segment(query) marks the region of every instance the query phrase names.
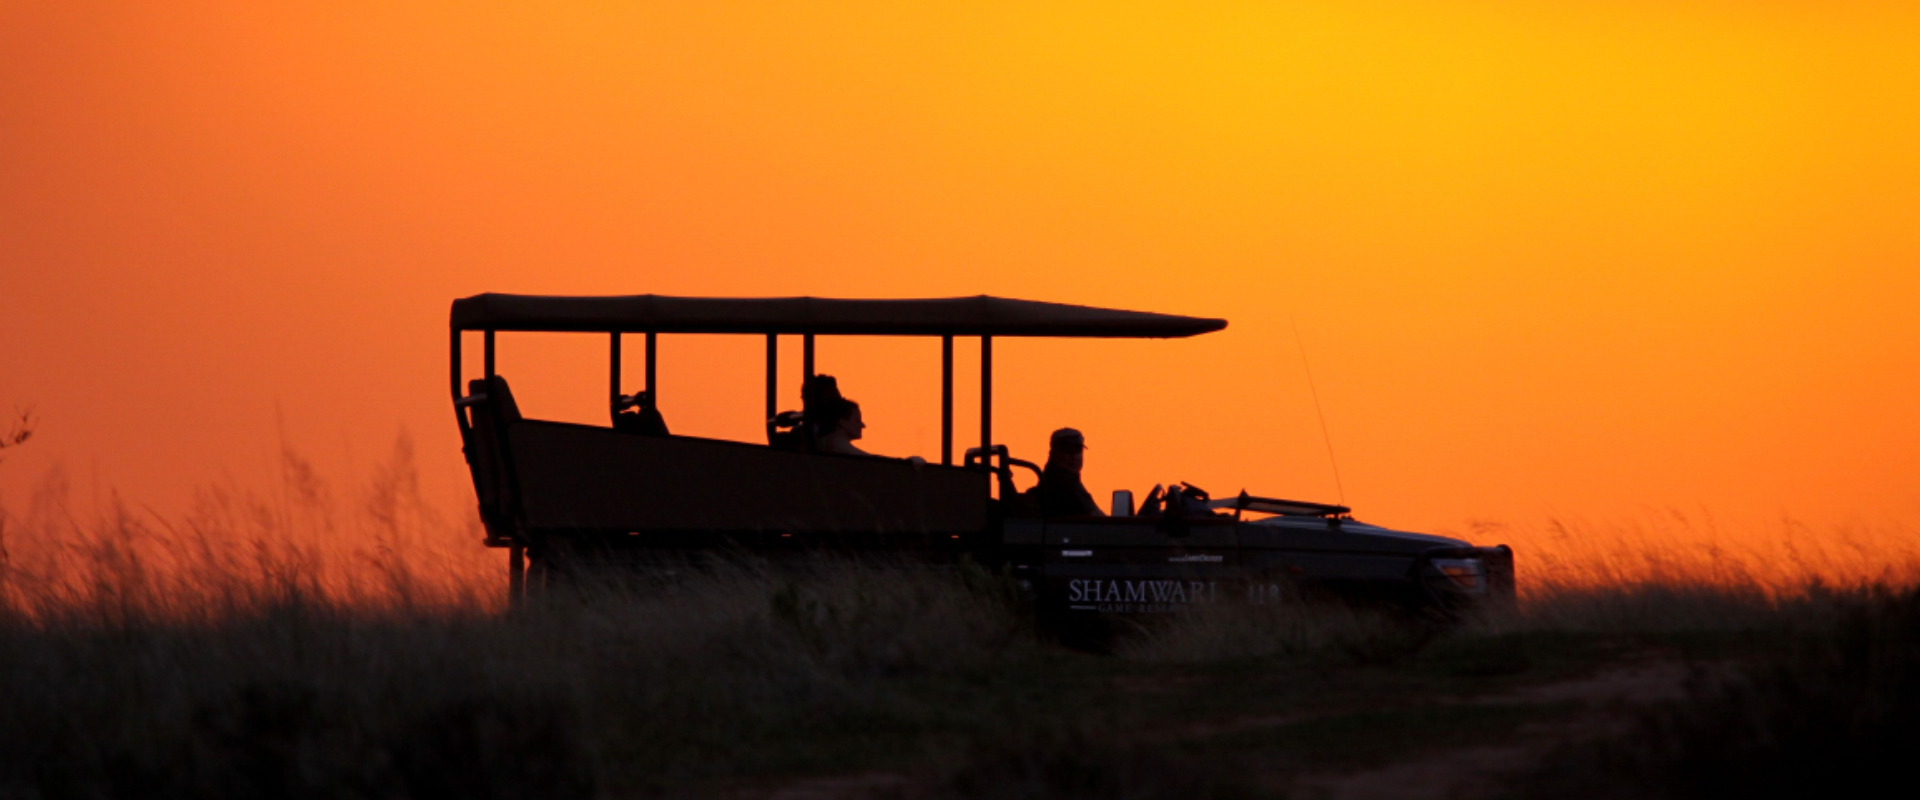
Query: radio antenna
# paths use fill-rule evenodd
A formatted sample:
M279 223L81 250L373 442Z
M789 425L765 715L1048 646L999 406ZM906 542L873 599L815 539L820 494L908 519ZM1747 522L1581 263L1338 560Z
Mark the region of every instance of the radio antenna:
M1309 383L1309 387L1314 401L1330 463L1335 479L1341 505L1346 505L1343 483L1340 476L1329 431L1313 377L1304 344L1297 327L1297 322L1291 314L1289 320L1302 360L1304 370Z

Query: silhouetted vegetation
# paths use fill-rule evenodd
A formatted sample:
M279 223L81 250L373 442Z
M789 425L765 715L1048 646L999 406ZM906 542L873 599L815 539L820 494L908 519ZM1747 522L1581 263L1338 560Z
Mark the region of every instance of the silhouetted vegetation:
M1920 730L1913 724L1920 712L1920 590L1866 589L1824 593L1820 618L1778 633L1765 654L1698 672L1689 683L1685 700L1642 711L1619 737L1557 751L1521 787L1525 796L1666 798L1871 796L1905 783L1907 769L1920 754Z
M1204 609L1129 629L1104 656L1065 649L1037 630L1017 584L993 571L826 558L797 564L719 559L625 583L584 585L506 610L497 553L482 553L472 519L438 513L420 499L404 441L364 487L330 485L294 453L284 453L282 493L210 490L190 512L168 519L113 503L85 515L63 506L55 479L17 521L27 540L0 572L0 797L510 797L761 796L811 781L824 796L1077 798L1252 797L1333 792L1334 783L1428 758L1444 766L1465 750L1508 754L1476 767L1419 772L1456 795L1588 797L1803 793L1853 785L1914 753L1915 674L1920 674L1920 596L1910 589L1834 588L1742 577L1593 581L1540 569L1519 609L1442 626L1303 601Z
M0 434L0 452L24 444L32 438L37 425L33 410L29 408L16 409L15 417L10 423L4 434Z

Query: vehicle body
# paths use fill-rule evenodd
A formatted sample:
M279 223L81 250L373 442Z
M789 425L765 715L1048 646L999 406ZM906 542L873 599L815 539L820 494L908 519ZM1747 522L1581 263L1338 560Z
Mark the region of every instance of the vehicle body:
M1036 469L992 440L992 350L995 337L1180 338L1223 329L1226 321L985 297L924 300L839 300L804 298L551 297L487 294L454 301L452 316L452 395L489 545L510 548L510 597L600 564L660 565L730 551L774 556L816 552L893 553L928 564L974 562L1011 572L1033 591L1043 615L1060 618L1125 616L1171 612L1210 602L1265 602L1300 589L1388 600L1419 608L1453 609L1514 596L1511 550L1359 523L1345 507L1250 496L1168 504L1160 515L1042 517L1015 487L1014 468ZM779 336L803 337L803 375L813 376L813 338L823 335L939 336L944 354L941 463L827 454L777 446ZM768 445L679 436L624 422L621 379L623 336L645 336L647 404L659 409L654 362L657 336L672 334L756 334L766 336ZM519 331L591 333L610 337L610 424L606 427L522 418L506 379L495 370L494 336ZM953 349L955 337L978 337L981 348L980 443L954 464ZM484 376L462 381L462 340L476 332L484 339Z

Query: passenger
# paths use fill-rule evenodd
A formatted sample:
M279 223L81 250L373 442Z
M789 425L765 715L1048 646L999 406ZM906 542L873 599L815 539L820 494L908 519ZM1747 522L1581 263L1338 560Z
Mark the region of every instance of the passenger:
M1042 515L1047 517L1070 516L1105 516L1082 483L1081 474L1086 446L1082 434L1074 428L1061 428L1051 435L1049 456L1040 480L1034 491L1038 496Z
M862 438L865 424L858 404L840 394L836 379L827 375L816 375L807 383L803 393L804 410L802 426L812 438L814 452L887 458L860 449L852 443ZM927 463L919 456L911 456L905 459L919 467Z
M856 402L843 398L839 398L841 413L830 428L821 435L818 441L818 452L846 455L867 456L874 455L857 448L852 442L861 438L865 427L859 406Z
M816 374L807 378L802 388L802 416L801 427L808 450L818 450L822 439L836 427L845 413L846 401L839 390L836 379L832 375Z

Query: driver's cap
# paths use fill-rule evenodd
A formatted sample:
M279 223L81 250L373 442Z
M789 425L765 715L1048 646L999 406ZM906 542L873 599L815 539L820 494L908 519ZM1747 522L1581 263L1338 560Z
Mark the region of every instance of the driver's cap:
M1086 449L1084 437L1078 429L1068 428L1061 428L1052 433L1050 441L1050 450L1057 451L1079 449Z

